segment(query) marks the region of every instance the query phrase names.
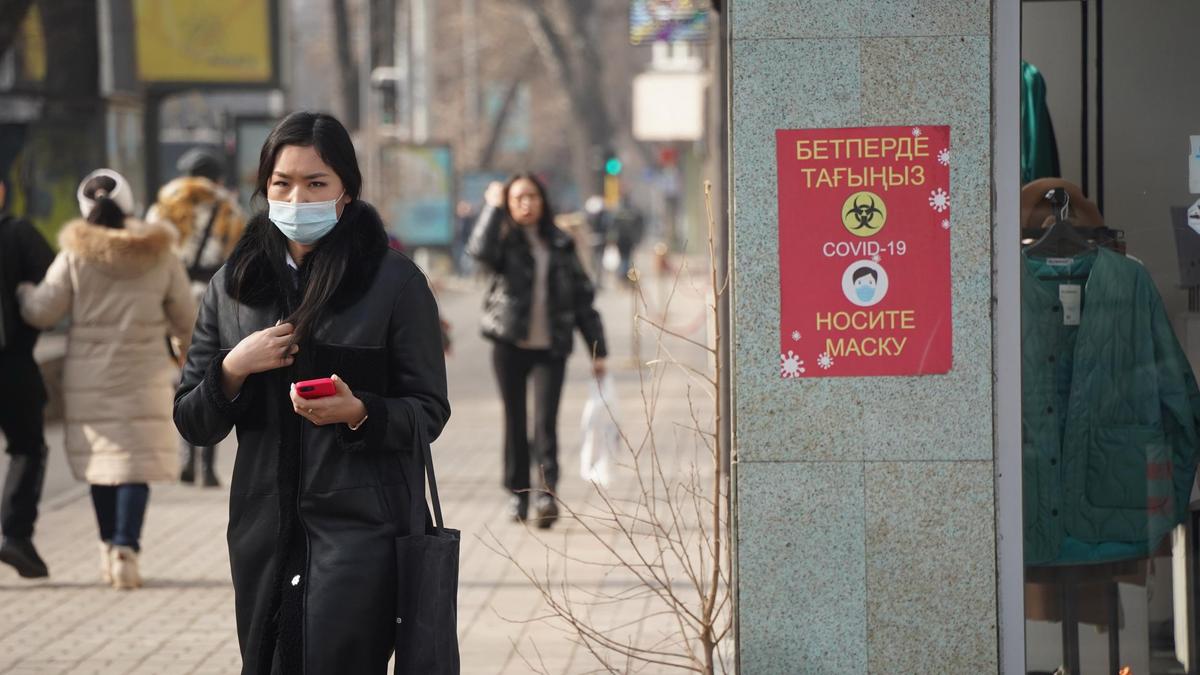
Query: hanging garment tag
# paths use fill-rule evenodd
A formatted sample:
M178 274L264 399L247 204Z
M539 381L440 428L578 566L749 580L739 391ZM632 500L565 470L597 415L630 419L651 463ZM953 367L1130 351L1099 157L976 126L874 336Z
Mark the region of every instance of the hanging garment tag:
M1063 267L1070 267L1074 262L1074 258L1058 258L1052 257L1050 258L1046 258L1046 263L1052 266Z
M1063 324L1067 326L1076 326L1080 325L1081 312L1081 286L1077 285L1068 285L1064 284L1059 286L1059 298L1062 306L1063 314Z

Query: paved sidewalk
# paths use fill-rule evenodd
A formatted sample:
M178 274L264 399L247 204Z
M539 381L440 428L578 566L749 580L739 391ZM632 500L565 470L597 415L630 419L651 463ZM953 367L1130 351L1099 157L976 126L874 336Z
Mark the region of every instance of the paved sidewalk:
M240 666L225 540L227 492L174 485L155 485L152 492L144 536L143 568L147 586L139 591L119 592L100 585L96 533L90 503L81 487L67 488L45 502L35 539L53 574L48 581L21 581L9 567L0 565L0 673L237 673ZM532 619L546 614L546 608L519 570L483 544L490 532L529 569L563 571L531 533L505 519L506 496L500 488L501 412L490 364L490 348L476 333L482 287L462 281L444 287L440 295L444 314L454 324L455 350L448 362L453 418L434 448L447 524L463 530L459 606L459 625L464 674L530 673L522 658L541 658L548 673L595 673L596 663L561 631ZM630 294L610 288L598 300L606 325L623 422L633 431L643 428L637 371L631 367ZM561 496L573 505L595 500L578 476L578 424L590 374L579 351L570 363L560 422ZM694 339L705 342L707 323L701 298L692 289L683 289L668 322ZM671 423L688 420L683 376L675 376L664 384L656 426L672 438ZM571 565L571 582L584 588L615 589L630 585L631 578L582 565ZM546 538L557 546L568 542L573 555L600 556L604 548L577 527L555 527ZM642 604L627 603L597 618L630 633L649 630ZM227 480L235 454L231 438L219 450L220 472ZM702 353L693 348L679 348L697 368L706 368ZM51 468L51 480L62 486L65 463L58 460ZM52 452L62 454L60 428L51 429ZM648 359L653 347L644 331L642 353ZM652 298L662 291L656 284L646 289Z

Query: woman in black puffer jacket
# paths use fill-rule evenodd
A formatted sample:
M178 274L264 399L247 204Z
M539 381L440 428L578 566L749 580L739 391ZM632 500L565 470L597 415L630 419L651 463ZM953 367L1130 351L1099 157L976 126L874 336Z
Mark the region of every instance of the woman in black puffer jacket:
M571 237L555 226L544 186L533 174L517 174L505 184L492 183L485 194L486 204L468 244L468 252L490 272L491 282L485 301L482 323L483 335L494 342L493 363L505 411L504 485L511 493L511 516L521 522L528 517L530 486L531 445L527 434L526 393L529 376L534 381L535 431L532 447L541 481L534 505L538 527L549 528L559 515L553 496L559 474L557 455L557 416L574 329L579 327L597 378L604 373L607 353L600 316L593 306L594 289L581 264Z

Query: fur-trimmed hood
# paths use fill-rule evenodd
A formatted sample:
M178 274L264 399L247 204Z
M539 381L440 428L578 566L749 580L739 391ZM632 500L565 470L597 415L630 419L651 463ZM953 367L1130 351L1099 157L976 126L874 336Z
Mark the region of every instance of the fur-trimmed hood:
M163 186L159 191L157 198L159 204L171 206L181 205L192 206L211 203L219 199L224 199L227 195L225 191L207 178L186 176L174 179Z
M250 307L281 306L285 304L285 288L291 289L291 278L285 260L272 260L268 254L267 237L281 236L265 213L260 213L250 220L245 232L226 264L226 292L232 298ZM331 302L334 311L351 306L366 293L375 277L384 254L388 249L388 239L382 220L373 206L359 199L348 203L336 227L317 244L316 254L324 243L336 237L348 237L350 241L349 263ZM233 272L244 264L247 272L240 288ZM302 277L307 273L306 264L301 267Z
M126 219L124 229L115 229L91 224L82 219L73 220L63 227L59 236L59 244L62 249L100 268L106 275L117 278L132 278L142 275L155 266L165 256L170 254L175 241L175 233L172 227L156 223L150 224L132 218Z
M167 222L179 232L180 253L188 263L196 258L196 249L203 245L207 248L199 261L215 270L230 254L245 228L245 217L229 191L206 178L185 176L174 179L160 189L158 199L146 215L149 222ZM211 230L206 240L203 233L211 221ZM206 250L214 247L216 252Z

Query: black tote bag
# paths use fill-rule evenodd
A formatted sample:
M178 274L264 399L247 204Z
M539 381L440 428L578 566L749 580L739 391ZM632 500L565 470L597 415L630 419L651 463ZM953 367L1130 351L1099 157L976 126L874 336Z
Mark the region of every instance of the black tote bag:
M415 470L406 473L410 496L410 534L396 538L397 588L395 675L458 675L461 669L457 637L457 597L460 543L460 531L444 527L430 448L418 406L411 401ZM427 478L434 519L432 527L426 520L425 484Z

